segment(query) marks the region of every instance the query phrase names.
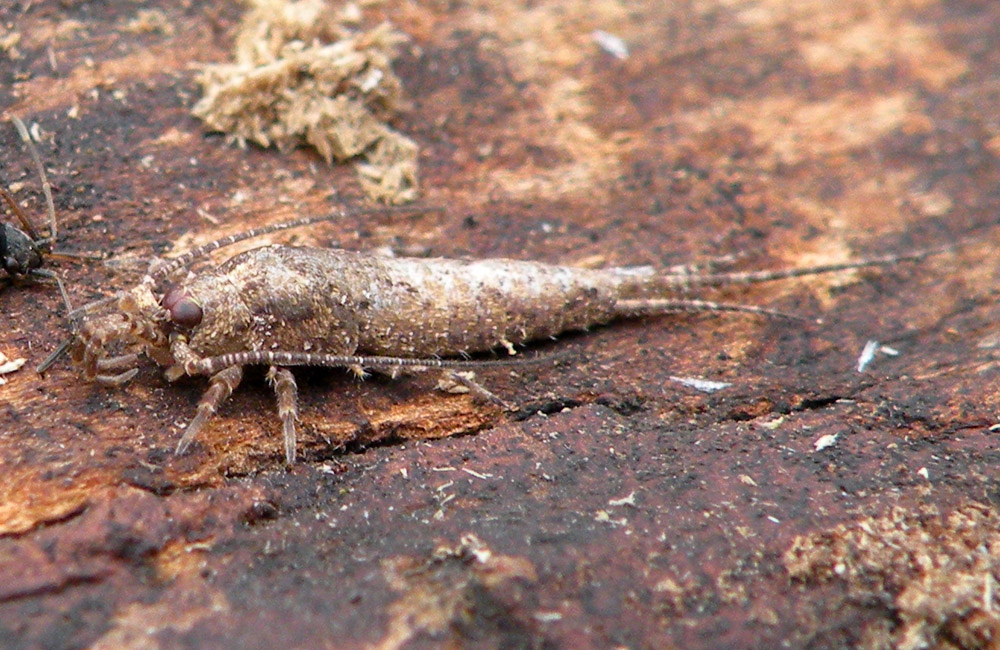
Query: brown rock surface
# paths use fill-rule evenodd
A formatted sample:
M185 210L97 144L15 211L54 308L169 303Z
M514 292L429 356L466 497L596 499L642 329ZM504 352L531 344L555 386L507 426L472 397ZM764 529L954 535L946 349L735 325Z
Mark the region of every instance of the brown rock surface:
M0 289L0 354L29 361L0 384L0 634L4 647L462 648L869 647L996 647L1000 571L992 522L997 522L996 377L1000 159L1000 5L988 2L813 0L666 2L583 1L419 3L385 1L363 9L366 25L388 20L411 39L394 65L409 103L391 125L419 145L423 199L446 213L342 222L284 234L275 240L363 249L389 246L447 256L510 257L579 264L677 264L736 254L741 269L802 265L978 238L957 252L888 270L811 278L732 292L728 297L823 319L818 325L740 317L682 317L621 323L537 348L566 353L549 364L479 373L493 391L521 407L514 415L433 390L431 377L358 382L343 372L300 370L302 462L286 471L272 397L260 373L251 374L185 458L171 452L205 385L200 380L168 384L150 365L122 390L86 384L64 361L43 377L31 370L65 335L56 288L32 283ZM0 117L17 115L36 128L60 218L60 249L106 253L113 265L59 264L76 303L131 285L154 255L168 256L242 228L364 203L354 170L326 164L316 152L231 147L192 116L198 65L228 61L243 7L235 3L20 1L0 5ZM33 214L43 214L38 178L13 129L3 127L1 179ZM896 348L857 373L856 359L868 339ZM695 392L670 377L727 381L733 386L710 394ZM607 35L623 39L629 54L618 59Z

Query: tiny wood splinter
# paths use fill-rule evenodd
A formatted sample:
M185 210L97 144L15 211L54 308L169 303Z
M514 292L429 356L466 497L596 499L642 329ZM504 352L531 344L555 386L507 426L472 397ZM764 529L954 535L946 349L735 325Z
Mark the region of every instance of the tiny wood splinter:
M788 317L783 313L748 305L719 303L685 297L695 289L766 281L916 260L952 247L812 267L746 272L692 274L688 269L658 270L648 267L620 267L595 270L504 259L465 260L381 257L335 249L265 246L236 255L218 267L157 292L156 287L192 261L224 246L267 233L351 215L420 210L412 207L363 210L301 219L245 232L205 245L161 265L131 289L71 312L75 338L70 350L87 378L106 385L121 385L135 376L141 352L164 368L169 381L185 375L208 375L209 385L178 445L176 453L183 453L211 416L240 383L245 365L267 365L268 379L276 393L288 464L296 460L296 382L288 367L302 365L351 368L360 373L367 367L393 373L405 368L442 368L467 387L489 397L489 393L454 369L488 367L506 362L445 359L502 347L513 353L514 345L622 319L682 312L737 312Z

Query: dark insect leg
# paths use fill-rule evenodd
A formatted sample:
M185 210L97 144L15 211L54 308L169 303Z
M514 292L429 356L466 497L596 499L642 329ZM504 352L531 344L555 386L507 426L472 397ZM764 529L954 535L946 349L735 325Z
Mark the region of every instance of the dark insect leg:
M54 280L57 285L66 308L67 314L73 311L69 296L67 292L64 284L60 276L54 272L46 269L33 269L28 273L31 275L50 279Z
M178 455L183 454L206 422L216 411L221 403L231 395L242 379L243 371L241 366L232 366L217 373L211 377L209 389L207 389L197 407L197 414L188 425L174 452Z
M267 375L267 379L274 389L277 398L278 414L282 422L286 462L290 465L294 464L296 457L296 437L295 422L298 416L297 401L297 386L293 374L287 369L274 366L270 366Z

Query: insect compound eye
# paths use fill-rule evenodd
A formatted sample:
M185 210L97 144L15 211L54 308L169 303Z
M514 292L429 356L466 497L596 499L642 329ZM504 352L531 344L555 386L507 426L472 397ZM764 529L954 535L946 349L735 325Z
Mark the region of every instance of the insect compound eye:
M202 308L193 300L189 298L183 298L169 308L171 320L182 327L191 328L195 327L201 323L203 316Z
M203 312L201 306L187 295L182 288L176 287L166 292L159 303L169 311L171 322L186 328L194 328L202 322Z
M185 292L179 287L173 287L164 294L160 301L161 306L169 310L181 300L186 297Z

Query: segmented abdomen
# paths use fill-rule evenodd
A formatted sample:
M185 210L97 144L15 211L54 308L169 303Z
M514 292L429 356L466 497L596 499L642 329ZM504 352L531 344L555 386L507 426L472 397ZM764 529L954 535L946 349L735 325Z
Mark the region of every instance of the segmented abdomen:
M267 311L277 316L284 309L308 313L338 314L328 325L354 332L357 353L393 356L446 356L491 349L607 322L615 316L614 302L646 275L645 270L615 269L591 270L504 259L468 260L378 257L334 249L300 248L273 246L242 253L219 269L224 275L239 277L236 267L252 266L269 277L263 284L273 296L281 296L279 303L269 305ZM259 292L249 302L261 302ZM289 284L300 288L289 292Z

